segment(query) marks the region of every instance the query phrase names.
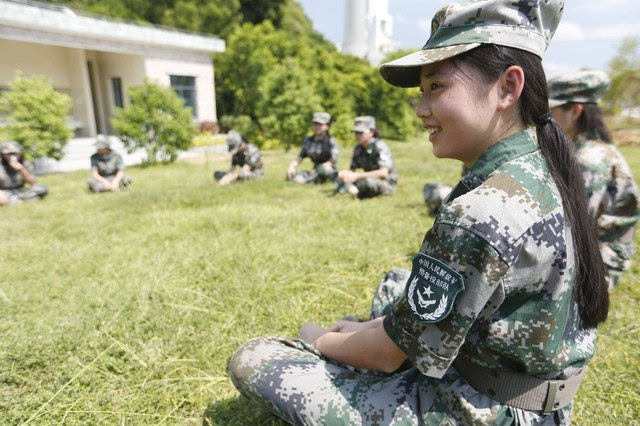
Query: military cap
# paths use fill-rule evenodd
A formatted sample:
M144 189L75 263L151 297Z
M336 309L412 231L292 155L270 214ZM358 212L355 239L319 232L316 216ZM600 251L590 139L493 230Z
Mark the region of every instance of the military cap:
M598 103L610 84L610 80L606 72L598 70L585 70L559 76L549 80L549 107L553 108L568 103Z
M108 138L104 135L99 133L96 137L96 141L95 145L96 149L101 149L110 148L110 142Z
M238 151L242 142L242 136L236 131L232 130L227 133L226 142L228 146L228 151L234 156Z
M1 154L13 154L11 153L21 154L22 152L22 148L20 144L18 142L14 141L5 141L0 144L0 150Z
M376 121L374 117L370 116L360 116L355 118L354 126L351 131L358 132L366 132L371 130L376 129Z
M329 124L331 120L331 116L329 113L325 112L315 112L313 113L312 122L314 123L325 124Z
M477 0L451 4L440 9L433 18L430 37L421 50L379 66L381 75L390 84L401 87L415 87L420 85L420 68L424 65L438 62L458 55L476 48L483 44L493 44L521 49L535 54L541 58L557 28L564 8L564 0Z

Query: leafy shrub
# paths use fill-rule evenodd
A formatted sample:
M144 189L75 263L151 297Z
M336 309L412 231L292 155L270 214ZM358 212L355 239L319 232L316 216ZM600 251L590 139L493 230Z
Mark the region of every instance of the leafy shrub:
M195 132L195 127L192 121L191 107L184 107L183 100L177 96L172 89L160 86L146 79L142 86L129 88L129 95L131 103L124 108L118 108L111 122L129 152L142 148L147 152L146 163L154 163L158 161L167 162L173 162L177 157L178 150L185 150L191 145Z
M13 139L21 144L26 158L31 159L38 157L51 157L55 159L62 158L64 147L73 134L72 128L67 125L68 115L72 102L69 96L55 91L49 79L44 76L26 77L19 71L9 85L9 91L2 94L0 98L0 109L4 114L8 126L3 131L3 136L8 139Z

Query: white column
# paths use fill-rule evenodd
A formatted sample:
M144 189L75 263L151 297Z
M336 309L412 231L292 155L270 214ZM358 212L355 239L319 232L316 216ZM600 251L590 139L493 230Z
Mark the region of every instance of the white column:
M345 28L344 35L343 52L349 54L360 57L364 57L367 52L367 33L366 29L367 15L367 0L345 0Z

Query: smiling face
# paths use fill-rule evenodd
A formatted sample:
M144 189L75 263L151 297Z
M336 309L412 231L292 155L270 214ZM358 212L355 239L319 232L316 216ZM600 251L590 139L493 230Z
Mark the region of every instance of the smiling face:
M451 59L423 66L421 72L421 101L416 113L429 133L429 140L433 143L433 154L439 158L450 158L459 160L469 167L477 160L487 148L499 140L498 118L498 105L499 101L498 82L486 83L477 70L465 65L455 65Z
M316 137L320 137L321 136L326 132L328 131L329 126L326 124L314 122L313 125L313 132Z
M366 147L374 136L374 132L373 130L369 130L369 131L362 132L358 131L354 132L357 143L362 146Z

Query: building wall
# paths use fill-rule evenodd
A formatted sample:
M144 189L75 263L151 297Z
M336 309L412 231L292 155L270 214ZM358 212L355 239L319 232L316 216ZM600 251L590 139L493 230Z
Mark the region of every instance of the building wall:
M88 82L86 75L86 60L83 50L41 44L0 39L0 51L2 55L0 62L0 87L7 87L9 82L14 78L17 70L21 70L25 76L44 75L50 78L55 89L70 96L73 103L70 112L70 124L76 127L78 135L91 134L93 127L93 122L89 108L90 94L87 98Z
M112 134L113 130L109 119L115 114L115 103L112 82L112 78L121 78L123 101L125 106L130 103L128 89L132 86L140 86L144 81L145 72L144 57L141 55L134 55L100 52L95 52L95 58L97 62L97 68L99 75L99 85L101 89L102 99L101 98L102 113L105 117L106 128L106 132Z
M158 51L149 54L145 57L144 62L146 74L149 78L165 86L170 86L170 75L190 76L195 78L196 91L197 113L196 120L200 122L205 121L217 121L215 99L214 76L212 60L210 54L188 54L166 51L162 52Z

